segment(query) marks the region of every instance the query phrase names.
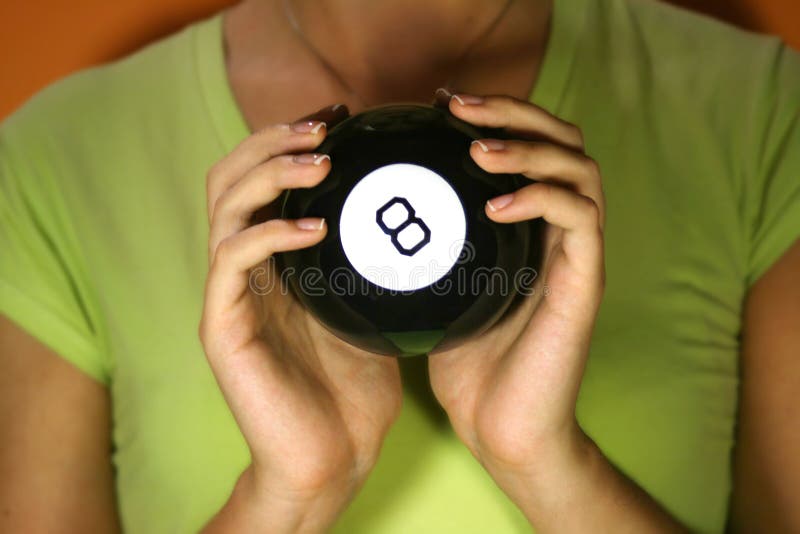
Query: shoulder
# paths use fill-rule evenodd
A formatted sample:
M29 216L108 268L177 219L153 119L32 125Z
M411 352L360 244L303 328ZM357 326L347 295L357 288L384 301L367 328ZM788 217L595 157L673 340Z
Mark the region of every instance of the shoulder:
M696 102L714 102L733 105L739 103L735 108L742 109L742 99L751 99L769 96L770 88L787 91L796 91L800 82L800 54L783 43L779 37L751 32L707 16L660 1L650 0L607 0L607 4L613 13L609 30L617 34L615 39L629 47L622 55L637 58L632 64L646 70L657 87L672 90L673 94L690 96Z
M714 64L707 64L705 67L742 65L760 59L764 53L782 44L778 37L749 31L712 17L658 0L601 0L615 11L614 19L618 30L626 29L638 33L639 41L648 50L660 52L666 58L690 57L697 61L714 58Z
M587 0L588 15L581 35L580 72L573 76L580 81L581 92L614 107L619 124L637 123L647 119L652 126L667 125L671 133L677 130L686 132L686 142L702 142L722 152L719 156L725 158L736 152L751 157L759 156L746 145L769 130L785 128L791 116L800 113L800 55L775 36L754 33L659 0Z
M780 149L780 141L798 130L800 111L800 55L775 36L754 33L697 13L656 0L591 0L596 27L590 27L584 36L584 49L597 65L589 88L600 86L607 89L622 124L646 124L651 131L669 132L670 143L681 145L684 151L702 151L706 157L728 162L737 174L755 176L764 171L760 166Z
M621 71L632 73L627 78L637 80L636 105L629 108L630 113L647 113L648 128L668 140L661 149L680 157L676 167L689 178L682 184L699 179L714 186L708 190L706 211L713 210L728 183L733 188L736 220L728 219L742 240L744 279L748 288L764 273L797 238L800 219L800 55L775 36L752 33L701 15L654 0L607 0L615 9L613 28L619 38L629 39L629 46L617 48L631 59Z
M195 24L176 33L156 41L121 59L102 65L80 70L47 86L34 95L0 124L0 148L5 151L11 150L34 160L45 153L56 157L91 147L112 145L119 141L129 140L134 133L142 130L139 126L157 117L165 118L164 110L173 109L192 78L193 60L192 38Z

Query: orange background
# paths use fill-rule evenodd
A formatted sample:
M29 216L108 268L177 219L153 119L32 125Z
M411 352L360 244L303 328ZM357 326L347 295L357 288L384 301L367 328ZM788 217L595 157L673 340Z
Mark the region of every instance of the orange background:
M211 14L236 0L80 0L69 2L65 0L2 0L0 4L0 118L6 115L39 89L54 80L82 67L107 61L122 56L157 38L174 32L189 22ZM786 41L800 50L800 2L796 0L673 0L678 4L709 13L749 29L781 35Z

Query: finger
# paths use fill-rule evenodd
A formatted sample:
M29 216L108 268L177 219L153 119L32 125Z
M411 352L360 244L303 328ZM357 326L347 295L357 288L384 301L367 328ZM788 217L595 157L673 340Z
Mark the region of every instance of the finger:
M449 103L452 96L453 92L452 88L448 87L440 87L435 90L434 96L431 102L432 106L440 108L449 109Z
M207 175L207 205L209 222L213 215L213 208L219 195L252 168L278 154L293 152L310 151L321 143L327 133L328 129L345 118L348 113L346 106L338 104L321 109L290 124L286 123L272 124L250 135L237 145L228 155L212 166Z
M321 240L327 231L323 219L319 218L308 218L292 221L275 219L248 228L221 241L214 252L207 279L206 292L206 304L210 310L223 310L241 297L248 287L248 271L277 252L300 249L313 245Z
M304 124L308 132L294 132L289 124L277 124L271 125L251 135L244 140L232 151L222 159L210 168L207 178L207 203L209 222L213 219L214 207L219 196L230 187L252 168L279 154L296 151L309 151L319 145L326 135L326 126L324 122L307 120Z
M302 117L297 120L317 120L326 122L329 128L330 129L349 116L349 110L346 105L341 103L325 107Z
M585 155L555 144L530 141L487 139L473 140L470 152L473 158L482 168L492 173L518 173L535 180L554 183L594 200L600 211L600 228L604 229L605 219L605 198L603 193L600 169L596 161Z
M330 170L330 156L323 154L306 153L297 155L283 155L275 157L253 168L219 196L214 207L209 234L209 259L213 257L213 252L221 240L246 228L249 224L251 215L259 208L274 201L286 189L311 187L321 182Z
M579 271L594 267L597 260L602 257L602 232L599 222L599 208L592 198L579 194L557 185L544 182L538 182L522 188L512 193L491 199L486 204L486 213L492 220L503 223L512 223L542 217L547 222L563 229L562 246L570 261L574 261Z
M482 103L470 103L477 97L455 92L448 103L449 110L458 117L475 125L493 128L502 128L509 133L523 137L537 138L550 141L580 152L584 150L583 135L578 127L553 115L544 109L528 101L524 101L508 95L481 95Z

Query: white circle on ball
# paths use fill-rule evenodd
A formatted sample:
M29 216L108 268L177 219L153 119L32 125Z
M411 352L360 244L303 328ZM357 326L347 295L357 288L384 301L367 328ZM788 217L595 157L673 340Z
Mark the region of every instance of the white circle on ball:
M388 290L399 291L411 291L430 286L447 274L456 263L466 236L466 220L463 206L457 194L447 181L437 173L423 166L406 163L394 163L373 170L357 182L345 200L339 222L339 233L345 255L357 272L371 283Z

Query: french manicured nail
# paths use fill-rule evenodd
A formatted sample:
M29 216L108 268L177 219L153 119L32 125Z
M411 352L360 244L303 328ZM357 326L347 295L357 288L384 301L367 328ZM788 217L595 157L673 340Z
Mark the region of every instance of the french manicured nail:
M312 120L301 120L295 122L291 124L291 128L293 132L298 133L307 133L316 134L322 127L326 127L326 123L322 121Z
M495 212L502 209L507 206L512 202L514 197L513 193L502 195L487 201L487 205L491 211Z
M476 105L484 103L484 98L479 96L461 93L459 94L453 94L451 98L456 100L459 104L464 105Z
M292 159L294 163L305 164L311 164L319 166L324 159L330 160L330 156L326 154L308 153L294 155Z
M504 149L506 145L503 141L496 139L484 139L480 140L475 140L470 144L478 144L483 151L483 152L494 151L499 151Z
M325 221L324 218L303 218L295 220L295 223L298 228L302 230L311 231L317 231L321 230L324 226Z
M435 94L439 95L440 94L444 96L449 99L453 96L447 88L443 87L440 87L436 89Z
M318 110L313 114L307 117L311 117L323 113L335 112L346 104L342 103L338 103L332 105L326 106Z

